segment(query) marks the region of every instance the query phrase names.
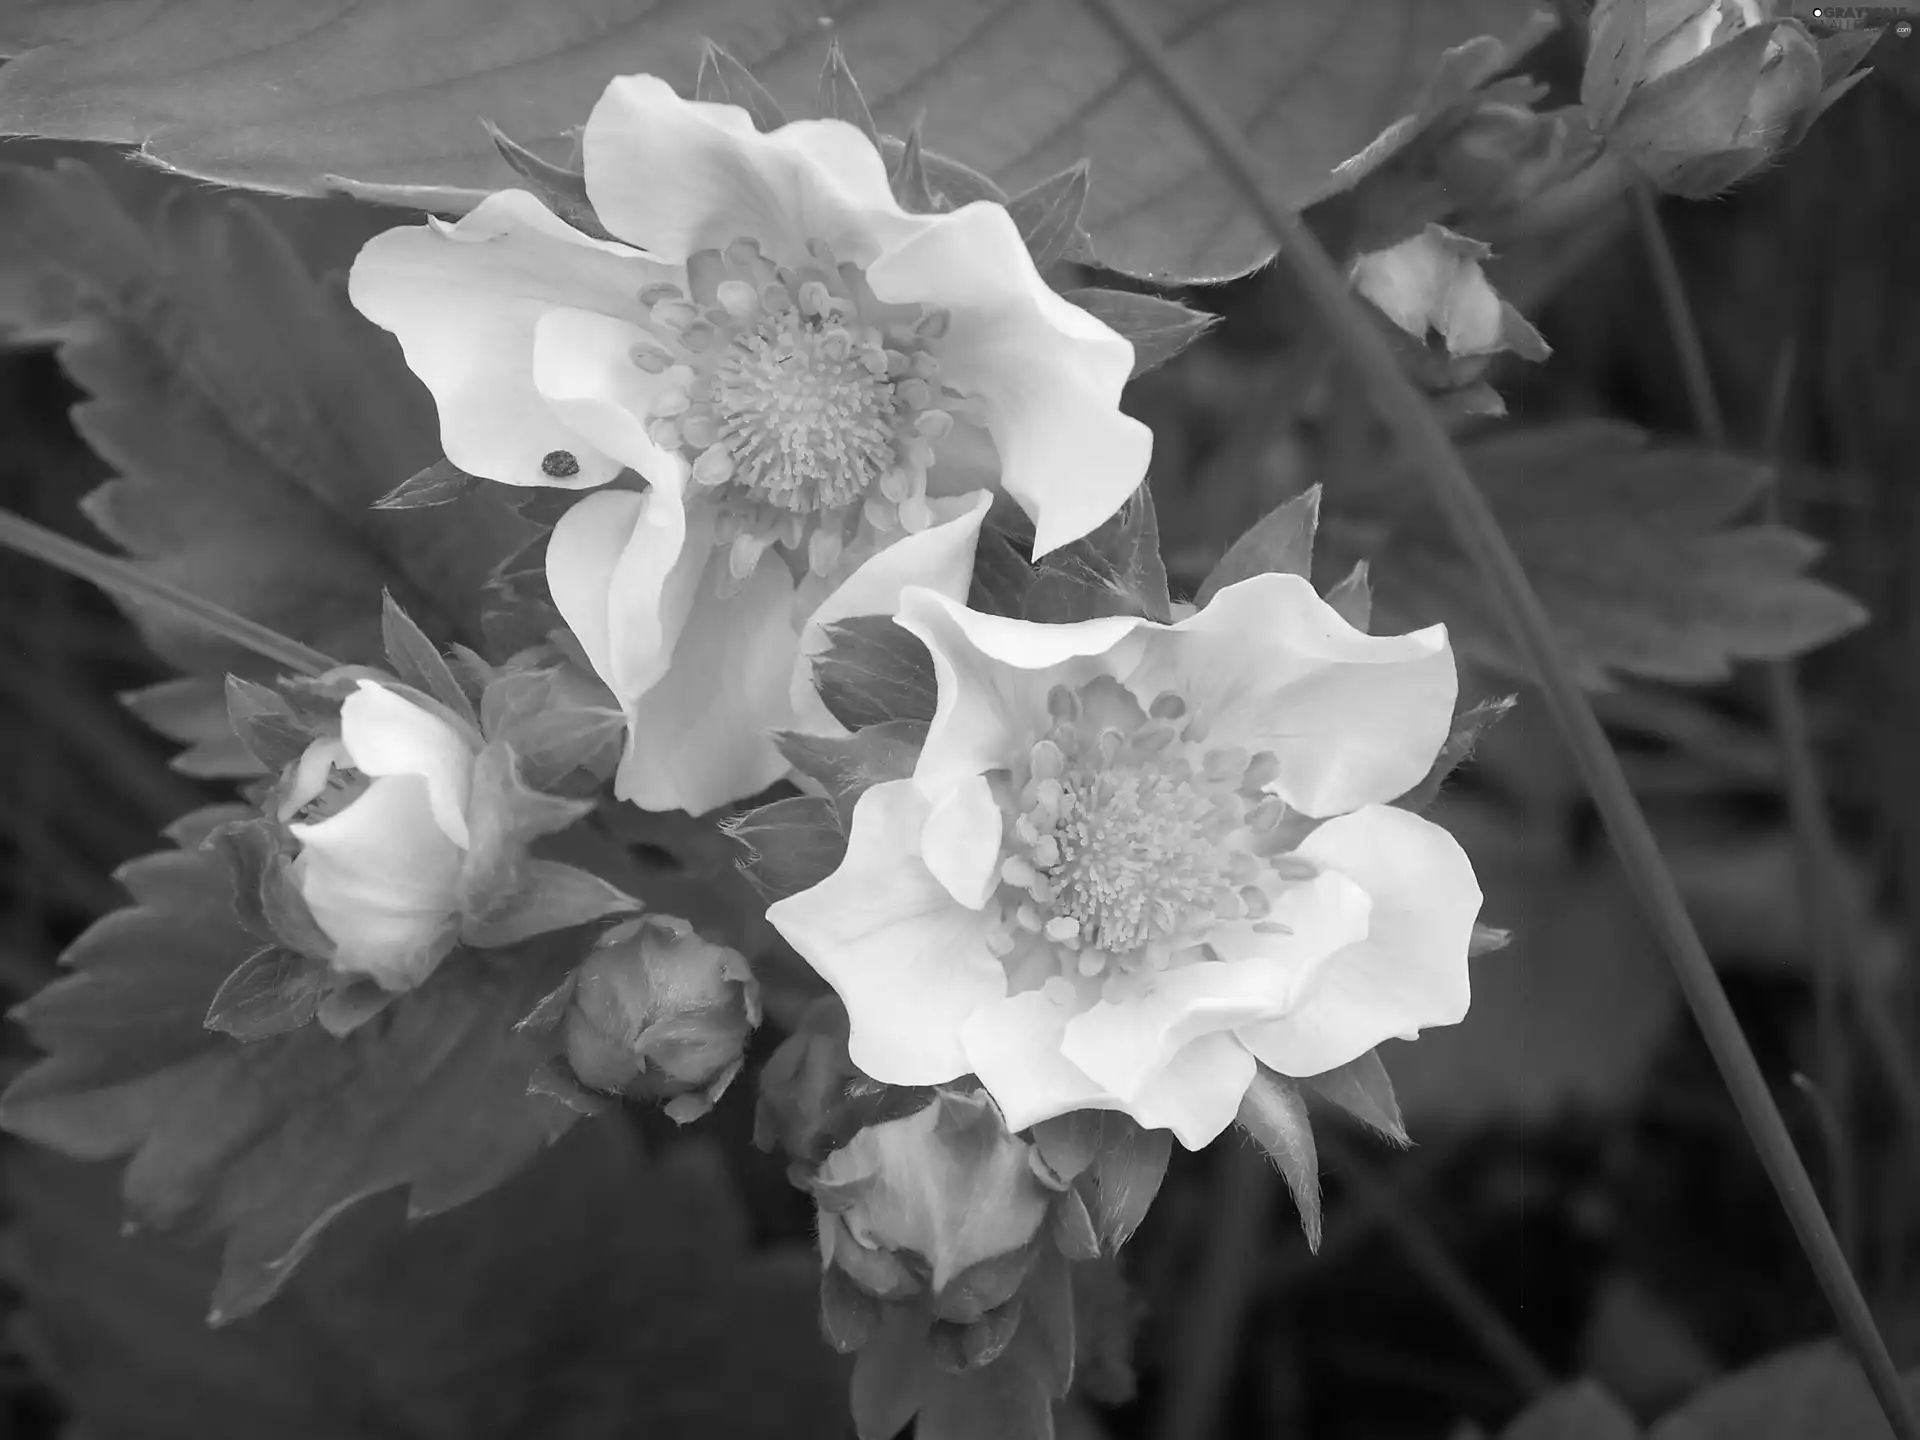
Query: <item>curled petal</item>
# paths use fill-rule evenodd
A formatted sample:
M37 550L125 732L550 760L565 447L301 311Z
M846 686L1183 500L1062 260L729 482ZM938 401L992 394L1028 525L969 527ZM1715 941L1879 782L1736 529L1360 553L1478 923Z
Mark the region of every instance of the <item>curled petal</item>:
M291 874L315 920L337 947L333 963L341 970L368 974L388 989L402 989L418 982L435 957L433 950L449 934L465 852L446 835L434 817L426 780L415 773L376 779L360 797L337 814L317 823L292 825L289 830L302 846Z
M1189 1043L1130 1100L1126 1109L1147 1129L1170 1129L1188 1150L1202 1149L1232 1125L1256 1071L1255 1058L1229 1034L1212 1034Z
M983 614L932 590L916 587L903 592L896 621L927 644L935 665L938 693L936 710L914 777L931 796L958 779L1006 766L1047 722L1045 695L1053 682L1090 677L1094 657L1106 657L1148 622L1125 617L1107 617L1069 624L1047 625Z
M733 105L684 100L658 77L643 75L614 78L590 115L583 134L583 161L589 197L605 227L662 260L680 263L699 250L724 247L737 237L755 238L778 263L799 264L808 260L808 240L825 241L839 259L865 265L883 248L926 224L924 218L909 216L894 199L881 156L857 128L840 120L798 120L767 134L757 131L745 111Z
M1124 1109L1126 1104L1065 1057L1060 1046L1065 1028L1078 1006L1042 987L978 1006L960 1029L965 1065L981 1082L1004 1114L1008 1128L1017 1131L1078 1108Z
M868 789L855 806L847 853L838 869L822 883L770 906L767 918L834 988L849 1011L851 1059L867 1075L889 1084L927 1086L966 1074L970 1063L961 1042L961 1028L976 1009L1005 996L1006 976L986 944L984 917L958 904L921 861L917 850L929 809L911 781L888 781Z
M1003 486L1034 521L1036 557L1084 536L1114 514L1145 478L1152 446L1151 431L1118 408L1133 362L1132 344L1101 321L1058 296L1039 275L1009 214L999 204L976 202L930 222L873 262L866 277L877 298L888 303L915 303L947 310L950 327L937 348L943 381L984 402L988 426L1001 460Z
M650 810L683 810L698 815L761 791L785 773L788 767L769 736L789 723L788 683L798 643L793 614L793 582L786 568L771 556L764 557L743 589L723 600L716 589L729 557L725 550L709 551L704 574L689 587L691 600L670 660L651 686L624 696L629 722L628 748L615 779L615 794ZM690 574L698 552L690 549L683 563ZM667 585L671 590L683 583L678 569Z
M533 368L534 383L551 411L602 451L645 477L658 490L678 495L684 491L689 466L681 454L661 448L646 433L645 422L655 402L679 383L643 370L632 361L636 349L654 348L645 328L616 316L576 309L552 308L542 315L534 331Z
M1187 1046L1203 1037L1287 1013L1297 1005L1327 956L1366 936L1370 906L1367 894L1348 876L1328 872L1284 892L1271 918L1288 928L1282 933L1250 933L1220 960L1188 964L1153 975L1137 994L1113 1001L1102 1000L1067 1024L1061 1043L1064 1056L1102 1085L1130 1102Z
M1281 775L1266 788L1309 816L1325 816L1397 798L1422 780L1449 735L1457 689L1455 662L1442 625L1399 636L1371 636L1352 627L1299 576L1266 574L1224 588L1205 608L1171 628L1157 627L1137 679L1142 689L1172 684L1203 705L1216 736L1254 751L1270 750L1281 760Z
M1241 1027L1237 1033L1256 1057L1279 1073L1294 1076L1316 1075L1351 1061L1389 1037L1409 1038L1423 1027L1458 1023L1467 1013L1469 998L1468 946L1482 897L1467 856L1447 831L1415 814L1387 806L1370 806L1320 825L1296 853L1356 882L1373 901L1366 938L1335 951L1322 962L1297 1006L1286 1016Z
M957 782L933 802L921 838L922 859L931 873L944 885L957 902L975 911L984 907L997 884L1001 849L1003 817L985 776L974 776Z
M545 567L551 596L597 673L624 705L653 686L666 671L706 569L711 548L711 520L697 515L690 534L688 516L676 494L657 489L641 494L617 489L585 498L562 515L549 540Z
M371 777L418 776L424 783L433 819L448 840L463 849L471 842L466 816L474 762L474 748L452 723L373 681L361 680L355 693L347 697L340 710L341 743L356 769Z
M377 236L362 249L349 274L349 296L360 312L398 337L410 368L435 396L447 459L470 473L509 484L583 488L605 483L624 463L593 445L545 403L533 382L534 331L541 317L556 305L637 318L637 292L651 282L674 279L677 272L620 245L594 240L567 226L525 191L505 191L487 197L458 223L399 227Z
M846 731L825 707L813 685L812 660L829 646L825 627L858 616L895 614L903 591L912 586L926 587L963 601L970 586L979 531L993 499L990 492L979 491L963 498L938 502L940 509L955 509L953 516L918 533L908 534L870 556L815 609L802 628L798 658L790 687L797 726L811 733L839 735Z

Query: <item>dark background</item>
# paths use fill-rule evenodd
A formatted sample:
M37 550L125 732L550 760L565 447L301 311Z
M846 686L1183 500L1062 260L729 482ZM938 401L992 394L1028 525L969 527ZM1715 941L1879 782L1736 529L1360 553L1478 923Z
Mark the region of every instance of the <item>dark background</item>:
M1698 1037L1639 921L1546 719L1526 694L1436 811L1473 853L1489 897L1485 919L1517 932L1510 949L1477 962L1475 1012L1459 1029L1384 1049L1418 1146L1402 1155L1333 1122L1322 1125L1328 1232L1319 1258L1308 1256L1281 1184L1252 1150L1227 1142L1177 1163L1125 1260L1137 1330L1138 1382L1128 1380L1118 1328L1067 1433L1124 1437L1250 1434L1355 1440L1445 1436L1462 1417L1496 1428L1545 1380L1593 1373L1647 1419L1717 1374L1831 1329L1830 1319ZM1812 962L1798 886L1806 868L1786 811L1760 673L1697 689L1626 683L1599 701L1723 972L1736 1007L1902 1365L1920 1360L1920 1100L1885 1056L1920 1057L1911 979L1920 870L1920 591L1912 562L1920 553L1920 189L1920 42L1885 40L1870 60L1878 69L1773 170L1724 199L1663 207L1736 446L1778 460L1782 509L1831 547L1819 573L1868 605L1873 623L1799 667L1845 872L1842 965ZM166 674L117 610L89 588L25 560L0 561L0 992L31 994L79 928L121 902L110 873L213 791L166 768L171 752L115 699ZM1128 404L1157 430L1154 486L1175 590L1191 589L1239 528L1316 477L1336 486L1339 458L1287 428L1289 359L1307 337L1283 284L1269 272L1189 299L1226 317L1206 342L1135 387ZM1549 237L1505 241L1495 277L1556 348L1547 363L1495 372L1515 422L1612 415L1678 438L1695 429L1640 237L1618 197ZM77 395L47 353L0 349L0 503L88 539L74 501L106 474L65 420ZM16 1206L41 1214L13 1245L49 1243L48 1213L90 1263L72 1282L112 1296L119 1263L103 1177L14 1157ZM63 1434L61 1388L45 1381L48 1331L16 1316L0 1355L0 1434ZM113 1357L148 1355L158 1371L181 1338L129 1293L94 1306L100 1364L75 1366L91 1333L66 1331L65 1384L116 1384ZM274 211L311 254L338 264L384 217L291 203ZM749 1196L762 1238L805 1239L806 1214L770 1162L748 1157ZM169 182L114 166L115 184L143 204ZM736 1090L714 1125L742 1139L750 1097ZM0 160L45 164L54 150L0 146ZM443 1432L369 1422L361 1434ZM1464 689L1499 690L1499 678L1468 674ZM6 1064L25 1061L25 1042L8 1034ZM707 1355L716 1384L727 1384L727 1356ZM207 1434L251 1433L209 1414Z

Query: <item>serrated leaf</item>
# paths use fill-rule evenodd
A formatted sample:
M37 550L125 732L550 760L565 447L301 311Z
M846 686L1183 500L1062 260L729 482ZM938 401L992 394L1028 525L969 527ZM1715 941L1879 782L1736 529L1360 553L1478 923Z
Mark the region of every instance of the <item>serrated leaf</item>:
M1160 551L1157 520L1151 490L1143 483L1113 517L1082 539L1048 553L1035 564L1033 580L1023 600L1025 618L1041 623L1065 623L1103 616L1141 616L1160 623L1170 622L1170 601L1166 571Z
M418 989L393 1001L382 1020L338 1041L316 1025L244 1045L203 1026L210 1004L229 975L260 948L233 916L229 874L213 854L165 852L136 861L122 877L138 902L90 927L65 956L68 972L23 1005L17 1015L46 1056L0 1096L0 1123L20 1135L81 1158L132 1157L123 1181L129 1211L145 1225L223 1238L221 1273L211 1304L216 1318L235 1319L269 1300L329 1223L356 1200L404 1186L416 1215L445 1211L499 1184L572 1123L569 1111L524 1094L528 1076L544 1057L540 1044L511 1028L578 957L564 946L528 947L495 960L456 952Z
M171 769L198 779L253 779L265 773L266 767L246 749L229 721L225 691L221 676L183 676L120 694L119 701L153 730L186 747L168 763Z
M230 674L225 677L224 694L229 730L262 767L271 772L297 762L314 738L312 729L276 689Z
M1589 1380L1568 1384L1536 1400L1501 1433L1500 1440L1640 1440L1642 1433L1630 1412L1597 1383Z
M1369 631L1371 621L1372 601L1368 561L1358 560L1347 576L1326 592L1325 598L1328 605L1354 628L1363 632Z
M601 224L591 202L582 172L552 163L511 139L490 121L482 119L482 124L500 156L523 184L550 210L582 233L604 240L613 238Z
M546 933L584 925L641 909L639 902L608 881L585 870L561 862L535 858L520 867L521 883L516 893L504 903L464 923L462 939L475 947L492 948L514 945Z
M1309 1114L1295 1082L1261 1069L1247 1091L1240 1108L1238 1121L1279 1169L1295 1201L1303 1231L1311 1250L1318 1251L1322 1226L1318 1159Z
M935 213L940 207L940 198L932 191L922 140L923 115L916 118L897 154L889 163L889 177L894 196L904 209L915 214Z
M209 1005L205 1026L246 1043L295 1030L309 1022L317 1010L327 972L326 965L294 951L269 947L253 955L224 980Z
M479 585L524 529L505 507L480 494L453 511L373 512L371 502L431 461L439 450L432 399L404 367L398 347L350 309L338 285L316 283L287 241L255 208L227 196L171 186L149 220L135 220L91 171L70 161L50 171L0 166L0 209L13 218L0 237L0 258L10 282L0 293L0 326L21 340L55 343L66 371L90 397L73 410L81 436L121 475L88 496L84 508L97 525L159 577L344 660L371 660L379 653L372 599L385 586L438 634L477 641ZM186 669L259 673L260 661L156 609L136 616L161 653Z
M722 831L746 850L739 868L769 902L807 890L833 873L845 856L847 837L833 802L815 796L798 796L765 805L723 822Z
M1504 949L1513 939L1511 930L1476 923L1472 929L1469 946L1469 959L1475 958Z
M781 107L746 67L729 53L710 39L704 42L694 92L697 99L713 103L729 103L745 109L758 130L768 133L786 124L786 117Z
M781 731L774 737L781 751L795 769L819 782L829 791L843 825L851 827L853 807L871 785L910 776L927 733L924 721L897 721L867 727L846 737L817 736Z
M931 657L922 641L885 616L860 616L826 627L828 646L813 659L814 682L821 699L835 719L852 731L896 721L932 721L936 702L936 681Z
M272 1305L240 1326L210 1331L202 1323L213 1258L154 1236L122 1237L112 1172L16 1146L9 1165L9 1278L26 1296L15 1316L77 1425L95 1440L210 1440L210 1436L312 1440L404 1435L419 1440L515 1440L534 1435L600 1440L627 1435L709 1435L737 1440L838 1440L845 1427L845 1367L815 1339L813 1292L818 1260L792 1247L750 1253L747 1218L715 1155L696 1145L650 1160L619 1123L580 1124L567 1139L497 1191L449 1215L411 1226L393 1195L348 1213Z
M1508 696L1484 701L1456 716L1449 737L1436 757L1426 777L1410 791L1392 802L1401 808L1419 812L1432 804L1447 780L1459 766L1467 761L1486 732L1513 708L1518 697Z
M878 151L880 138L867 104L847 62L837 37L829 45L827 57L821 72L819 83L818 113L823 118L836 119L854 125Z
M1377 1052L1370 1050L1359 1058L1333 1070L1303 1079L1302 1083L1380 1134L1404 1147L1412 1143L1404 1125L1389 1075Z
M1498 433L1466 447L1464 456L1557 628L1564 656L1583 685L1605 689L1617 673L1687 683L1725 678L1737 660L1791 657L1843 636L1866 618L1857 603L1805 574L1821 548L1806 536L1778 526L1738 523L1769 482L1766 466L1741 456L1653 444L1644 432L1616 422L1582 421ZM1395 474L1336 494L1323 531L1323 547L1332 563L1349 562L1362 548L1376 563L1375 611L1388 632L1444 621L1460 654L1522 679L1526 674L1478 575L1456 548L1446 526L1407 477Z
M1204 607L1221 589L1254 576L1270 573L1310 576L1321 511L1322 488L1317 484L1275 508L1235 541L1196 593L1195 603Z
M459 682L447 660L388 592L382 595L382 624L383 648L397 678L437 700L454 715L478 729L478 719L471 700Z
M1856 1360L1837 1342L1831 1340L1788 1348L1707 1386L1653 1426L1647 1440L1808 1440L1815 1436L1843 1440L1885 1437L1892 1433ZM1920 1404L1920 1375L1910 1371L1903 1377L1908 1395Z
M450 503L461 498L482 484L481 480L454 466L451 461L441 458L417 472L372 503L374 509L410 509L436 506Z
M981 530L976 548L975 565L967 600L968 607L984 613L1024 619L1027 612L1027 599L1035 580L1034 569L1021 552L1032 548L1030 535L1024 547L1016 546L1006 533L990 520Z
M1118 1111L1097 1111L1098 1137L1091 1162L1076 1182L1106 1247L1117 1250L1131 1238L1159 1192L1171 1156L1172 1134L1164 1130L1148 1130Z
M1196 342L1219 321L1219 317L1158 296L1101 288L1084 288L1064 292L1063 298L1087 311L1128 340L1134 347L1133 377L1137 377L1167 362Z
M694 18L650 0L560 0L506 7L442 0L175 0L164 27L128 25L118 0L68 0L14 14L0 28L0 53L20 54L0 79L0 130L138 145L152 161L208 180L302 194L329 194L328 176L350 176L362 192L445 208L469 205L509 175L473 118L486 114L510 122L524 145L562 142L615 74L660 73L683 94L695 93L694 19L780 95L807 95L820 59L816 13L828 13L838 40L862 60L862 88L881 129L899 133L923 109L940 146L1020 190L1087 156L1102 173L1084 219L1106 262L1133 273L1205 278L1245 273L1273 253L1267 233L1095 16L1074 5L954 8L951 0L897 0L892 5L770 8L761 0L709 0ZM1420 103L1445 50L1478 35L1516 36L1536 12L1529 0L1269 0L1265 5L1148 11L1182 73L1206 76L1209 92L1247 134L1278 200L1299 209L1343 187L1335 169ZM936 174L932 183L957 205L972 199ZM743 101L729 72L726 98Z
M1038 270L1044 272L1063 257L1076 238L1085 238L1079 222L1089 194L1090 166L1083 160L1012 198L1006 206Z

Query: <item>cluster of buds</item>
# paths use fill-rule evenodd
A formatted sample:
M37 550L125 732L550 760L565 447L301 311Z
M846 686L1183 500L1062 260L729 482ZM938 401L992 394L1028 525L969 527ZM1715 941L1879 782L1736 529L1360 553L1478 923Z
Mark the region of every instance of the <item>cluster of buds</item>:
M1128 1237L1157 1189L1169 1153L1165 1132L1144 1132L1120 1115L1078 1112L1016 1135L990 1097L965 1082L935 1087L889 1087L867 1078L849 1060L847 1012L831 998L818 1002L763 1068L755 1141L790 1157L789 1178L815 1202L822 1264L821 1317L827 1340L861 1366L899 1366L905 1354L924 1360L922 1381L899 1381L910 1390L929 1376L971 1377L1012 1353L1043 1376L1051 1394L1064 1394L1073 1374L1071 1262L1093 1261Z
M1762 0L1600 0L1593 13L1581 101L1594 128L1604 136L1607 147L1658 189L1687 198L1711 197L1751 175L1800 140L1819 115L1865 74L1853 69L1875 37L1874 32L1842 32L1816 39L1798 19L1770 17Z
M334 1034L345 1034L430 976L457 949L493 950L634 911L638 903L598 875L533 853L535 841L577 823L593 806L527 783L569 771L604 747L607 712L584 694L572 708L554 706L556 672L518 664L499 671L474 667L464 681L391 604L387 620L393 673L353 666L271 687L230 679L229 708L234 731L268 772L259 816L225 827L215 838L234 866L238 913L264 947L223 985L209 1010L208 1025L251 1040L317 1019ZM536 712L524 702L523 690L546 702Z

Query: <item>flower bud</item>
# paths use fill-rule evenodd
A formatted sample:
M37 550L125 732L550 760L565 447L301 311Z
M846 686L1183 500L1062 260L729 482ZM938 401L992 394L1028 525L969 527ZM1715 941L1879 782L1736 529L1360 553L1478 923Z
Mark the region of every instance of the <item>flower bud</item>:
M1430 335L1438 340L1447 374L1439 378L1453 384L1476 378L1482 366L1468 366L1472 374L1455 375L1456 362L1477 362L1506 349L1536 361L1550 353L1539 333L1496 292L1480 263L1492 253L1489 246L1430 223L1423 232L1384 250L1363 254L1352 265L1351 280L1358 293L1376 306L1393 325L1427 349Z
M565 1056L579 1082L590 1089L665 1102L668 1115L682 1124L709 1111L741 1068L747 1038L760 1021L759 989L742 954L704 940L684 921L655 916L617 927L593 950L579 968L564 1025Z
M1862 50L1850 40L1835 36L1817 42L1798 20L1767 21L1757 0L1605 0L1594 13L1582 101L1594 126L1606 133L1608 147L1659 189L1691 199L1711 196L1755 172L1802 137L1815 118L1862 76L1850 73Z
M298 848L287 875L329 947L335 971L367 976L388 992L410 989L425 979L456 941L463 874L471 841L468 817L478 739L445 715L376 682L363 679L339 707L339 736L315 739L282 781L278 814Z
M907 1116L866 1127L827 1157L811 1183L820 1208L823 1260L882 1299L899 1299L928 1288L938 1317L971 1324L1016 1294L1036 1254L1035 1240L1048 1216L1053 1195L1037 1176L1030 1144L1008 1132L997 1108L983 1095L941 1090L931 1104Z

